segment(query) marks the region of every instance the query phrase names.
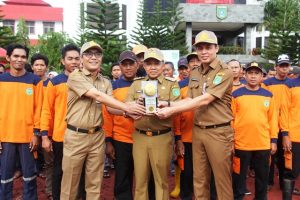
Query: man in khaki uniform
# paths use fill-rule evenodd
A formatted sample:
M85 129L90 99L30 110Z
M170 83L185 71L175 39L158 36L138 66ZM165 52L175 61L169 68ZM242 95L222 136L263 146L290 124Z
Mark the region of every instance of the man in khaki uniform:
M172 117L162 120L158 119L158 117L153 114L144 116L134 122L135 130L133 134L133 152L135 175L136 179L135 200L148 200L148 179L152 169L155 182L155 195L157 200L165 200L169 199L169 193L168 174L170 165L172 149L172 136L171 131L172 121ZM163 56L160 50L155 48L150 48L145 53L144 67L146 71L147 75L146 77L138 78L134 81L129 89L127 100L129 102L138 100L142 95L142 81L157 81L157 87L158 99L162 101L177 101L180 97L180 90L178 84L175 79L162 76L163 64Z
M111 97L112 93L112 89L110 81L104 78L98 73L102 60L103 51L102 47L95 42L91 41L84 44L81 49L81 60L83 65L83 69L77 69L69 75L67 84L69 88L67 104L68 105L66 118L67 124L67 129L64 138L63 161L62 167L63 171L63 175L61 191L61 199L72 200L76 198L82 167L85 161L85 188L88 200L99 200L104 166L104 142L105 136L101 128L103 121L101 107L102 109L102 103L108 106L124 111L124 114L132 115L133 114L144 115L144 107L136 104L126 104L118 101Z
M157 115L161 118L165 118L177 113L188 110L195 110L193 134L193 155L194 187L195 199L200 200L209 200L210 196L209 187L210 189L211 170L213 171L217 192L218 200L233 200L231 171L232 165L233 131L230 125L232 118L232 112L230 107L231 101L231 95L233 76L231 70L217 58L217 53L219 49L216 36L213 32L207 31L202 31L196 37L194 46L195 46L198 56L201 62L201 67L193 69L190 75L189 90L188 94L190 98L185 99L171 104L171 108L167 107L158 110Z

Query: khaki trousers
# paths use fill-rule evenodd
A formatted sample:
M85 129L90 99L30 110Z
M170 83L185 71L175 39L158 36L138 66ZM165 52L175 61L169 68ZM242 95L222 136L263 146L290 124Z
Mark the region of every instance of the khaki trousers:
M150 172L151 168L153 173L155 184L155 196L157 200L169 200L169 189L168 176L171 159L172 151L172 137L171 132L162 135L154 136L148 136L134 131L133 138L133 154L135 174L135 181L136 185L135 190L135 200L148 200L148 185Z
M63 175L61 187L61 200L75 200L78 192L79 183L83 165L85 161L85 182L86 200L100 200L100 194L102 181L104 166L104 156L105 146L104 141L105 137L102 130L94 134L86 134L72 131L67 129L64 137L63 158L62 165Z
M232 179L232 158L233 136L233 131L231 127L227 126L209 129L202 129L198 126L194 126L193 131L193 142L192 146L193 154L193 170L194 174L193 178L194 184L194 190L195 200L210 200L210 187L211 171L212 169L215 179L215 183L217 192L218 200L233 200Z

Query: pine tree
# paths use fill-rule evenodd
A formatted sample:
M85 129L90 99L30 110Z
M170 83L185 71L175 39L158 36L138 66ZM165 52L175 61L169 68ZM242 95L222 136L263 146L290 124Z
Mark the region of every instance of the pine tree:
M85 19L84 4L85 3L80 3L80 15L79 22L78 37L76 39L76 43L81 47L86 41L87 43L87 38L86 34L87 35Z
M268 59L272 60L276 60L277 56L284 53L289 55L294 64L299 63L300 59L300 23L300 4L299 0L271 0L265 4L265 10L264 25L269 29L270 33L268 45L263 52L264 52L263 56Z
M0 47L4 47L4 48L8 45L12 43L15 43L16 42L16 38L13 33L11 29L7 27L5 27L2 25L1 25L3 22L3 17L4 17L1 13L2 11L0 10Z
M133 32L132 37L135 44L140 43L145 45L149 47L155 47L163 50L176 49L180 50L181 54L187 53L185 38L185 32L178 28L179 23L182 18L181 16L182 10L179 6L178 8L179 0L167 0L166 8L162 8L162 0L155 0L153 12L146 11L146 3L142 0L140 3L140 8L138 14L137 26Z
M86 35L88 40L93 40L101 45L104 50L103 62L102 69L102 73L106 75L110 74L110 65L113 63L118 61L118 57L121 52L126 49L126 39L124 34L125 32L118 26L121 21L121 15L118 3L106 0L91 0L94 4L90 6L90 10L85 11L87 15L86 19L87 23L86 27L88 31Z

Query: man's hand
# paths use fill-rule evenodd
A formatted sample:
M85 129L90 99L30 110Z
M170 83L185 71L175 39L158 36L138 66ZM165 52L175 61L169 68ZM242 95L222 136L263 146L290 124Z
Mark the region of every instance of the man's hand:
M144 115L145 113L145 107L142 105L135 103L127 103L127 105L128 105L126 110L127 114L127 115L131 116L129 115Z
M2 152L2 145L0 141L0 155Z
M282 139L283 150L286 151L290 151L292 148L292 144L290 140L289 136L283 136Z
M31 152L32 152L37 149L38 143L38 136L35 136L35 134L32 138L32 140L29 145L30 151Z
M183 157L185 153L184 150L184 145L182 141L181 140L177 140L175 144L175 152L177 155L178 156L182 156Z
M141 95L136 101L137 104L144 106L144 99Z
M127 116L131 118L134 120L138 120L142 118L142 115L135 115L131 114Z
M106 150L105 150L107 155L111 158L114 159L115 159L115 151L113 146L111 142L106 142Z
M164 119L168 118L174 114L174 108L168 107L164 107L166 108L164 108L159 109L158 107L156 114L160 119Z
M161 108L168 107L168 102L166 101L158 101L158 106L156 107Z
M274 155L276 153L277 149L277 144L275 143L271 143L271 155Z
M54 151L53 150L52 143L50 139L49 140L48 136L42 136L42 148L44 148L46 152Z

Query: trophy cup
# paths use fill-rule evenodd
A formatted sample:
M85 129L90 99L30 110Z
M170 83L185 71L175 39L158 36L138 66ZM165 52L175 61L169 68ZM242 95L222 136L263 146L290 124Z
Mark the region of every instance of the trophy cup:
M150 114L151 113L155 113L157 108L157 81L142 81L142 87L144 99L144 104L146 109L146 113Z

